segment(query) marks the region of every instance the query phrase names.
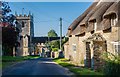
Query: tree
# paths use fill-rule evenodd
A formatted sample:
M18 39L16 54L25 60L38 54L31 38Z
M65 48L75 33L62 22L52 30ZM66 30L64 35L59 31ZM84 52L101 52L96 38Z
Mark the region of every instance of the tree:
M57 40L53 41L50 41L52 42L48 41L47 40L46 45L51 52L53 48L59 48L59 41ZM48 33L48 37L58 37L57 32L56 34L55 30L51 29Z
M19 32L19 31L15 26L15 22L14 24L15 20L15 16L13 14L9 14L10 11L11 13L11 10L7 2L1 2L1 4L0 8L2 8L2 17L0 18L0 22L1 22L3 27L2 28L2 40L3 52L4 50L3 54L6 55L13 55L13 47L17 47L19 43L18 44L17 39Z
M54 31L53 29L48 32L48 37L58 37L57 32L56 34L55 29Z

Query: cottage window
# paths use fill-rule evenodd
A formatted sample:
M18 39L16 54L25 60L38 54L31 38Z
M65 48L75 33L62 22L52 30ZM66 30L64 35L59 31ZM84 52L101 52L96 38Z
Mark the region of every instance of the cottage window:
M114 54L116 55L120 55L120 42L110 42L113 44L114 50Z
M73 44L72 49L73 47L73 51L76 51L76 44Z
M113 15L111 15L111 26L115 26L117 21L117 18L115 14Z
M119 54L120 56L120 45L115 45L115 54L118 55Z
M94 27L94 31L98 30L97 29L97 22L95 22L93 23Z

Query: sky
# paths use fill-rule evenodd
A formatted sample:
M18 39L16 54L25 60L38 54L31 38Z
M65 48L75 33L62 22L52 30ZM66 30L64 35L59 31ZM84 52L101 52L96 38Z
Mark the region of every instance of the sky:
M52 30L51 29L55 30L59 37L60 33L59 27L60 29L59 23L60 25L59 20L60 16L63 20L62 25L62 31L63 29L62 33L64 33L61 35L65 36L67 32L67 30L71 23L86 10L92 3L93 2L9 2L9 4L13 14L15 14L15 10L17 13L18 14L22 14L22 8L24 8L23 14L29 14L29 10L33 15L34 19L34 36L36 37L47 36L48 31Z

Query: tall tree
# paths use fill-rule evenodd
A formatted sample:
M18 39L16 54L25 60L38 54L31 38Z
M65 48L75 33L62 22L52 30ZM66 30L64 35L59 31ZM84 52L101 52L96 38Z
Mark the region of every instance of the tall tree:
M55 29L54 31L53 29L48 32L48 37L58 37L57 32L56 34Z
M19 32L19 31L15 26L15 22L14 24L15 20L15 16L12 14L8 14L12 11L11 10L7 2L1 2L1 4L0 8L2 8L2 18L1 16L0 21L2 24L2 38L3 52L4 50L3 54L6 55L13 55L13 47L16 47L18 44L17 39Z

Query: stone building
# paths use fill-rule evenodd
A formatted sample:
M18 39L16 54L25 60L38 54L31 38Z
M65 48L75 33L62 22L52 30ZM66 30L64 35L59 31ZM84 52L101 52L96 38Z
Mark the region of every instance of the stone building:
M47 46L44 44L47 42L56 41L54 40L59 40L61 38L59 37L33 37L32 40L32 42L34 46L34 52L32 52L36 55L40 55L42 57L50 57L51 55L51 51L49 49L50 46L49 45ZM64 38L63 36L62 39Z
M33 20L33 16L29 14L30 15L23 14L25 15L20 15L22 14L18 15L16 13L16 26L20 33L19 32L18 42L20 43L19 47L17 47L16 55L17 54L19 56L26 56L30 54L30 52L34 51L33 50L32 37L34 37L34 29Z
M86 11L75 20L74 19L73 23L69 26L67 35L69 36L69 40L67 44L64 45L65 49L65 52L67 52L67 54L65 54L65 57L71 60L74 64L78 65L83 64L87 67L91 68L96 69L100 68L104 63L104 62L101 57L105 52L109 52L115 55L118 55L119 57L120 51L120 40L119 35L120 37L120 30L119 32L120 26L120 22L119 24L120 18L120 10L118 9L120 6L120 2L115 0L114 2L102 2L102 0L97 1L99 2L94 2Z

